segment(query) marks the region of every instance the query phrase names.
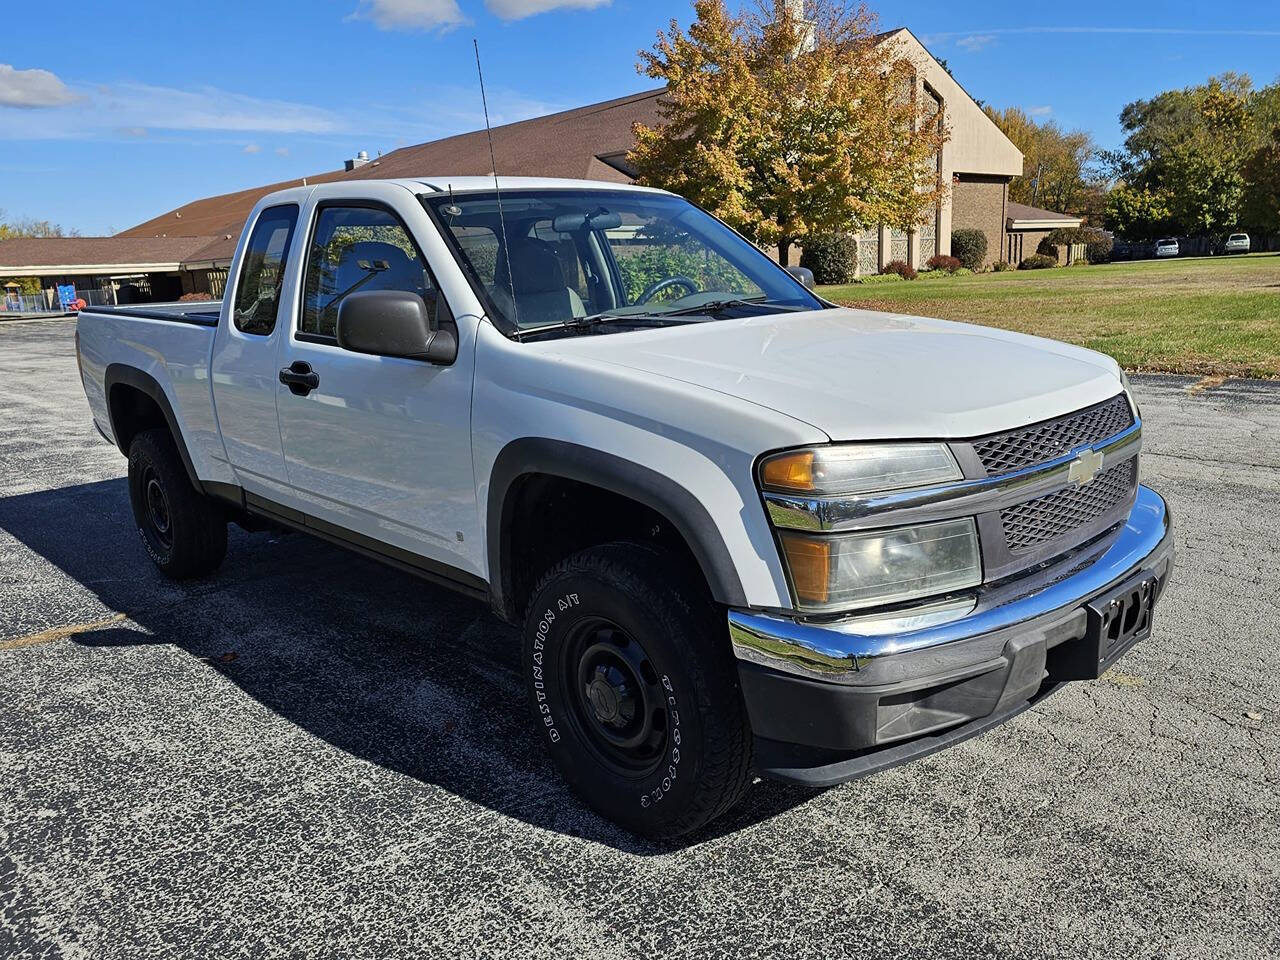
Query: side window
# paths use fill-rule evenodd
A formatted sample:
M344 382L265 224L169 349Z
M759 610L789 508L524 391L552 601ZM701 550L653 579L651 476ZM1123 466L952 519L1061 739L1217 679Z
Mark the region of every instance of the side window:
M380 208L330 206L319 209L307 258L299 333L335 338L339 305L345 297L357 291L395 290L415 293L423 298L430 313L434 316L438 305L438 294L429 272L412 238L394 215Z
M233 312L233 321L237 329L248 334L269 335L276 325L283 275L298 214L297 205L285 205L265 209L259 217L242 258Z

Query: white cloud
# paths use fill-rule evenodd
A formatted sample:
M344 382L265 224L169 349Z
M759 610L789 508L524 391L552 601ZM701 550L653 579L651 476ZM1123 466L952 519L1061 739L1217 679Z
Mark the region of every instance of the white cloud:
M19 70L8 64L0 64L0 106L23 108L35 108L65 106L79 99L60 78L51 72L41 69L31 69Z
M504 20L517 20L559 8L580 9L591 9L609 4L612 0L485 0L485 5L490 12Z
M8 110L0 123L0 141L81 139L92 140L148 139L159 142L177 138L195 142L219 141L225 147L252 153L274 150L280 156L289 155L289 147L261 146L265 142L288 142L290 137L342 142L337 151L390 144L398 138L410 144L482 128L484 122L478 86L473 82L431 85L408 103L318 105L254 97L210 87L187 89L130 83L104 85L88 79L67 84L75 100L58 110L56 124L41 110ZM494 126L562 110L563 104L547 102L501 85L489 88L490 114Z
M437 29L444 31L469 22L455 0L362 0L350 18L371 20L380 30L428 30Z
M182 130L262 131L318 134L333 132L340 128L337 118L327 109L307 104L257 97L206 87L188 90L134 83L113 85L92 97L92 112L109 114L116 125L129 124L147 125L159 129Z
M50 123L47 116L35 111L11 112L0 123L0 140L35 140L131 136L178 131L323 135L340 132L350 127L350 121L323 106L256 97L209 87L183 89L135 83L104 85L77 83L68 88L74 100L60 109L57 123Z
M975 34L962 37L956 41L958 47L971 52L976 52L994 43L997 38L991 34Z
M1052 114L1053 108L1049 105L1040 105L1027 108L1028 115L1035 117L1046 117Z

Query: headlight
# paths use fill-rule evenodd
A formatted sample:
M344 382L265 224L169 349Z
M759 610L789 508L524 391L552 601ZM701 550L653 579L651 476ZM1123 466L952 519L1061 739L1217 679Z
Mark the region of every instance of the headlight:
M778 533L799 608L806 612L823 612L851 607L884 604L976 586L981 582L981 564L975 522L971 517L891 529L822 536L781 529Z
M1139 408L1136 398L1133 393L1130 381L1125 372L1122 368L1120 371L1120 377L1123 389L1129 401L1133 413L1135 417L1140 418L1141 414Z
M900 443L896 444L851 444L784 452L765 459L760 465L760 481L765 490L813 496L839 496L920 486L962 479L962 474L948 447L937 443Z

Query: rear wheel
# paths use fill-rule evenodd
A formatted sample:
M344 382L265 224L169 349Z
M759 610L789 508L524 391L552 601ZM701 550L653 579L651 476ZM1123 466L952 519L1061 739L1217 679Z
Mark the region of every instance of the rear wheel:
M132 510L145 548L156 566L167 576L174 579L185 579L207 575L217 569L225 555L227 544L226 519L219 506L193 487L174 443L167 431L156 429L139 433L130 444L128 481Z
M732 659L715 606L687 586L682 567L663 551L637 544L615 543L588 549L556 565L537 586L525 620L524 665L532 710L552 757L565 780L594 809L632 831L652 838L669 838L693 831L726 811L741 797L749 778L751 737Z

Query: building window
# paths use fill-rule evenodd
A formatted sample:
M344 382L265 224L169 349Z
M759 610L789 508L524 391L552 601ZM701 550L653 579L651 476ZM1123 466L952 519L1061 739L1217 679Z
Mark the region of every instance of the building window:
M878 273L880 264L879 258L880 254L880 232L878 228L863 229L858 236L858 266L860 275L868 275Z
M937 227L936 223L937 213L936 208L931 218L920 225L917 229L919 240L919 254L921 265L926 264L937 252Z
M909 239L907 231L895 228L890 231L890 261L899 261L907 262L909 253Z

